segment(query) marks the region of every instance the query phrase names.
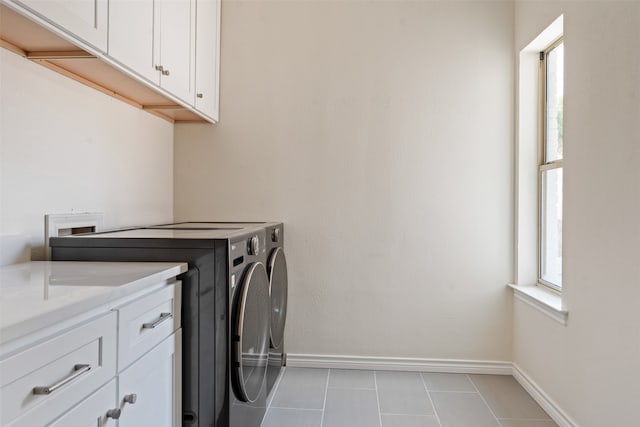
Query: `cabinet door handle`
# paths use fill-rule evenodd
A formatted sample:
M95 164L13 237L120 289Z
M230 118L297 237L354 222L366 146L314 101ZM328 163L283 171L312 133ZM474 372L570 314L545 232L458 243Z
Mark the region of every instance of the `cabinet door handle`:
M114 408L116 409L112 409L108 410L106 414L107 418L118 419L120 418L122 410L118 408Z
M155 68L156 70L161 72L164 73L164 69L162 65L155 65Z
M142 328L145 329L153 329L155 328L163 322L173 317L171 313L161 313L159 318L153 322L147 323L143 323Z
M203 93L198 93L196 94L197 98L203 98Z
M76 364L74 367L74 372L65 378L50 386L39 386L33 388L33 394L38 395L48 395L54 392L77 378L87 372L91 370L91 366L88 364Z
M162 75L167 76L171 75L170 74L170 71L168 69L165 69L161 70Z
M122 414L122 409L126 403L132 404L136 404L135 403L137 399L137 395L134 393L126 395L125 395L123 399L123 404L121 408L117 408L111 409L107 411L106 416L108 418L116 419L116 420L120 418Z
M132 394L128 394L124 396L123 401L124 403L135 404L137 400L137 394L133 393Z

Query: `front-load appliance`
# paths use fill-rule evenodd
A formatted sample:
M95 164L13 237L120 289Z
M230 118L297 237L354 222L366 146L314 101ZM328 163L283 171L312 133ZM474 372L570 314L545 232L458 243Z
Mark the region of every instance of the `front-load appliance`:
M271 303L270 342L269 359L267 373L267 395L271 392L286 361L286 356L284 348L284 333L286 320L288 289L288 281L287 264L284 249L284 228L282 223L276 222L208 222L204 221L196 222L189 221L178 223L152 226L159 229L174 228L189 230L220 229L227 227L263 227L265 231L266 244L265 249L267 271L269 278L269 291Z
M267 388L267 395L271 392L286 361L286 355L284 345L284 335L287 309L288 287L288 278L286 258L284 251L284 231L282 223L265 223L266 240L267 270L269 277L269 283L271 307L270 336L270 345L266 384Z
M138 228L54 238L50 240L53 260L120 261L188 261L189 269L179 277L182 281L183 369L183 427L259 427L266 411L266 376L270 337L270 307L268 275L265 266L266 259L264 226L238 225L216 227L174 227Z

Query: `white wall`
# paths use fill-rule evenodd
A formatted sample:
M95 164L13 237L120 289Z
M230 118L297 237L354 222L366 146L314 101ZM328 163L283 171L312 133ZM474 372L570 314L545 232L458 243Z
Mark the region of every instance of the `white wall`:
M504 286L512 278L513 128L513 5L509 2L333 2L247 1L223 3L221 78L221 122L215 126L179 125L175 133L175 220L284 220L290 279L290 307L286 336L288 352L295 353L499 360L511 360L511 296Z
M517 300L514 307L514 362L526 373L556 402L577 425L584 427L637 427L640 417L636 403L640 400L640 309L640 145L640 2L559 2L517 1L516 6L516 52L523 48L560 14L564 13L565 59L564 159L563 303L570 309L566 328Z
M0 234L26 233L30 235L34 258L41 258L44 238L44 214L92 211L104 212L106 228L166 221L172 219L173 199L173 127L170 123L143 112L8 52L0 48Z

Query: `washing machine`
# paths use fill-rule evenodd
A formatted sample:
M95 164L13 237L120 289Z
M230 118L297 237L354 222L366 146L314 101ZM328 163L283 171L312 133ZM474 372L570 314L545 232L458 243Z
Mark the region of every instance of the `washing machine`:
M284 334L286 321L288 290L288 279L287 264L284 249L284 225L279 222L228 222L189 221L177 223L153 226L156 228L178 228L186 230L197 230L216 229L232 227L262 227L265 231L266 244L264 248L267 272L269 279L269 293L271 303L269 357L267 372L267 395L271 392L286 362L286 355L284 347Z
M182 282L183 374L183 427L259 427L266 411L267 384L266 379L270 348L271 307L269 289L269 278L266 267L266 236L264 225L234 224L201 227L165 224L160 226L136 228L51 238L52 260L121 261L173 261L188 262L189 269L179 277Z

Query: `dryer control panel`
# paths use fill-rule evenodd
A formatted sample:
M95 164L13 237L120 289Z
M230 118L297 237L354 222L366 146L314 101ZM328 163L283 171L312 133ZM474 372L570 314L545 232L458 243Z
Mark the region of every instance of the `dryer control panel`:
M230 285L232 289L237 285L246 267L255 262L259 262L266 263L265 238L265 234L264 229L237 238L229 242L229 271Z

